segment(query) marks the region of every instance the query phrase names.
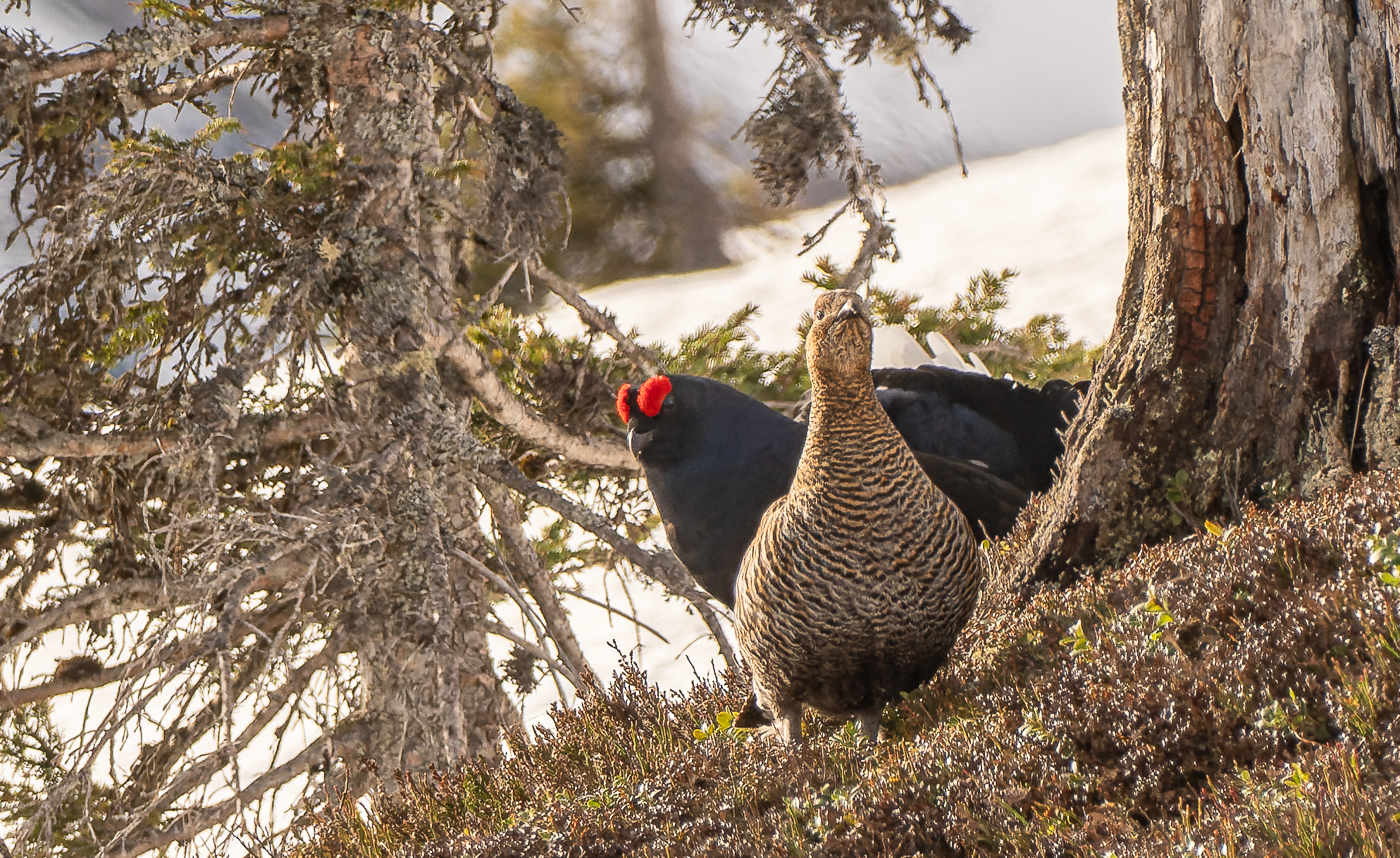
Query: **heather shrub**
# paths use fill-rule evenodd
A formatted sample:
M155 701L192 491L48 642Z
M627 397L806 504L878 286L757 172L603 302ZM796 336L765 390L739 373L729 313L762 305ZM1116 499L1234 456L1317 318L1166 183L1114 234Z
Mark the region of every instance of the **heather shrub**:
M380 792L367 810L347 804L324 815L301 856L712 855L719 856L1020 855L1393 855L1400 848L1400 595L1387 545L1400 517L1400 478L1378 471L1314 498L1245 509L1241 521L1143 550L1123 567L1103 571L1076 587L1022 596L1010 586L1017 544L1034 525L1034 505L1008 541L989 546L993 579L948 666L927 686L886 710L884 727L894 739L869 748L850 726L809 715L802 747L785 748L734 728L729 717L746 696L743 676L697 683L686 694L662 694L632 668L614 678L608 696L553 715L553 727L513 735L506 760L396 780L397 793Z

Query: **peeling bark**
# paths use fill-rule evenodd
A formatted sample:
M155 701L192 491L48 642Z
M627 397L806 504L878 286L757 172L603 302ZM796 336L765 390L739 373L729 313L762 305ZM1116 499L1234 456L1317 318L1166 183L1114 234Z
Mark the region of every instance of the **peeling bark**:
M1069 432L1067 454L1027 560L1032 578L1063 579L1088 563L1118 561L1140 544L1177 533L1165 493L1172 480L1192 515L1199 519L1224 517L1239 501L1290 486L1311 490L1365 463L1384 440L1373 436L1380 413L1366 420L1353 448L1353 428L1377 389L1364 339L1377 325L1395 324L1398 291L1395 261L1400 243L1400 173L1396 106L1400 91L1400 17L1392 4L1219 0L1166 4L1119 0L1129 145L1130 251L1117 320L1080 417Z

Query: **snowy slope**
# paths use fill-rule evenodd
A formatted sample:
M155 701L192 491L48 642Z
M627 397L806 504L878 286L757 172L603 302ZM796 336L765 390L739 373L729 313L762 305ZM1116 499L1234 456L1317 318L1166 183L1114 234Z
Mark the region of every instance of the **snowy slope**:
M1101 342L1110 330L1126 258L1127 206L1124 128L1095 131L1054 145L970 163L967 179L952 168L888 190L888 211L894 218L901 261L877 264L875 279L879 286L919 293L935 304L946 302L983 268L1020 270L1020 277L1012 283L1005 321L1019 323L1038 313L1062 313L1073 335ZM820 227L835 209L834 205L796 213L791 219L740 233L733 245L749 258L743 264L702 272L637 279L590 290L587 299L614 312L624 329L635 326L645 340L673 341L704 323L720 321L747 302L758 303L763 315L753 327L765 349L787 348L797 341L793 328L802 311L810 308L815 292L799 280L821 253L848 264L858 247L860 221L844 215L813 254L797 257L803 235ZM561 331L583 330L569 308L556 303L547 310L547 320Z

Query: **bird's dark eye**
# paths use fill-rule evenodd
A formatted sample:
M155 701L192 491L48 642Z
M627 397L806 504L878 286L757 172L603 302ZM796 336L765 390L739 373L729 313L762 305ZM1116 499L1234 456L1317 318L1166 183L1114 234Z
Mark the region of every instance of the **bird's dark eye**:
M663 401L662 410L668 412L674 410L675 404L675 400L674 395L667 395Z
M823 319L825 315L824 311L820 310L814 310L814 316L815 320L819 320Z

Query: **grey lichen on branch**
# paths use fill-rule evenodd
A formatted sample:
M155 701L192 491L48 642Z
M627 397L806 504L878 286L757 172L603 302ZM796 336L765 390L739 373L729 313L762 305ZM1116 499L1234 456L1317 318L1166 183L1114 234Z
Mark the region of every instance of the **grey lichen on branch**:
M0 71L0 85L7 87L19 84L30 87L39 86L70 76L114 71L124 64L136 62L146 65L163 65L184 54L232 45L242 46L271 44L285 39L290 31L290 18L286 15L271 15L266 17L230 19L200 27L177 24L157 29L137 28L109 36L104 46L76 54L53 54L25 62L13 61Z

